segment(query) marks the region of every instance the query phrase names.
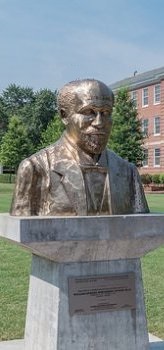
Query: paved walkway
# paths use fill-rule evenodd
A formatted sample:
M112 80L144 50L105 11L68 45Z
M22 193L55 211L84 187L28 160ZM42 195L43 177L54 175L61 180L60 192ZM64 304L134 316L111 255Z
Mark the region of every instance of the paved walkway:
M23 350L24 348L24 340L13 340L11 341L6 341L0 342L0 350Z
M23 350L24 348L24 340L14 340L12 341L8 341L0 342L0 350ZM164 350L164 341L152 335L149 335L150 345L150 350Z

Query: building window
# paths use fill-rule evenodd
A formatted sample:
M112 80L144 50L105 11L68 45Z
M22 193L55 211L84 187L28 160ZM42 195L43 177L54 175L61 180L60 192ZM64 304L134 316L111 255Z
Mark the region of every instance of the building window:
M154 166L156 167L160 167L160 148L156 148L155 150L154 148Z
M137 91L132 91L131 94L131 98L133 101L135 106L137 107Z
M160 84L158 84L154 86L154 104L159 104L160 102Z
M142 105L143 107L148 106L148 88L144 88L142 91Z
M149 136L148 135L148 119L142 119L142 132L145 137Z
M144 149L143 151L144 153L143 166L144 167L148 167L148 149Z
M161 117L157 116L155 117L154 118L154 135L159 135L160 133L160 118Z

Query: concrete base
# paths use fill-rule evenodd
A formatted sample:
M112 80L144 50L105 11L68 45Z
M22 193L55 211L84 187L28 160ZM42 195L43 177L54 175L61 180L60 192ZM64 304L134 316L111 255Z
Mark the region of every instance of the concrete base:
M24 350L24 340L21 339L21 340L6 341L0 342L0 350ZM148 350L164 350L164 342L162 341L155 341L157 342L150 342L149 345ZM150 336L150 341L151 341L151 337Z
M149 346L149 350L164 350L164 342L152 342L154 343L150 343Z
M120 215L110 216L58 217L23 217L11 216L7 214L0 214L0 235L17 243L30 250L33 254L41 256L59 263L90 261L101 261L138 258L155 249L164 243L164 229L163 225L164 219L164 215L156 214Z
M33 254L32 274L30 280L29 297L27 313L24 350L127 350L148 350L149 346L146 325L142 280L139 257L161 245L164 241L163 215L136 215L122 216L86 217L13 217L2 214L0 218L0 234L4 237L18 243L30 250ZM126 309L109 312L99 312L95 314L69 316L68 287L68 277L97 276L133 272L135 276L136 309ZM127 301L124 306L130 303Z
M18 340L4 341L0 342L0 350L24 350L24 340L22 339L20 339Z
M30 280L29 297L27 312L25 336L25 350L101 350L148 350L148 341L145 312L140 263L139 259L108 261L59 264L34 255L32 265L32 272ZM79 276L89 276L109 274L118 274L126 272L135 272L136 310L126 310L107 312L102 312L94 314L69 316L68 288L68 277Z
M6 341L0 342L0 350L24 350L24 340L22 339L18 340ZM149 335L149 345L148 350L164 350L164 341L150 334Z

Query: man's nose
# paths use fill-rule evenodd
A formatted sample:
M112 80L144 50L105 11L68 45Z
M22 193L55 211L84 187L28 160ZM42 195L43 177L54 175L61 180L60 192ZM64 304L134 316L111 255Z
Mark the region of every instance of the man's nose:
M98 127L102 127L103 123L102 114L101 112L97 112L95 117L92 123L92 125Z

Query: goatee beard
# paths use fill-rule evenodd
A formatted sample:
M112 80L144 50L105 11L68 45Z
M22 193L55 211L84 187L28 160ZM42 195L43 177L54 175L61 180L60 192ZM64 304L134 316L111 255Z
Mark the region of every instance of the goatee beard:
M94 154L98 154L102 153L102 152L105 148L108 140L106 135L99 135L93 134L95 135L89 134L81 133L80 138L78 141L78 146L82 149L87 153Z

